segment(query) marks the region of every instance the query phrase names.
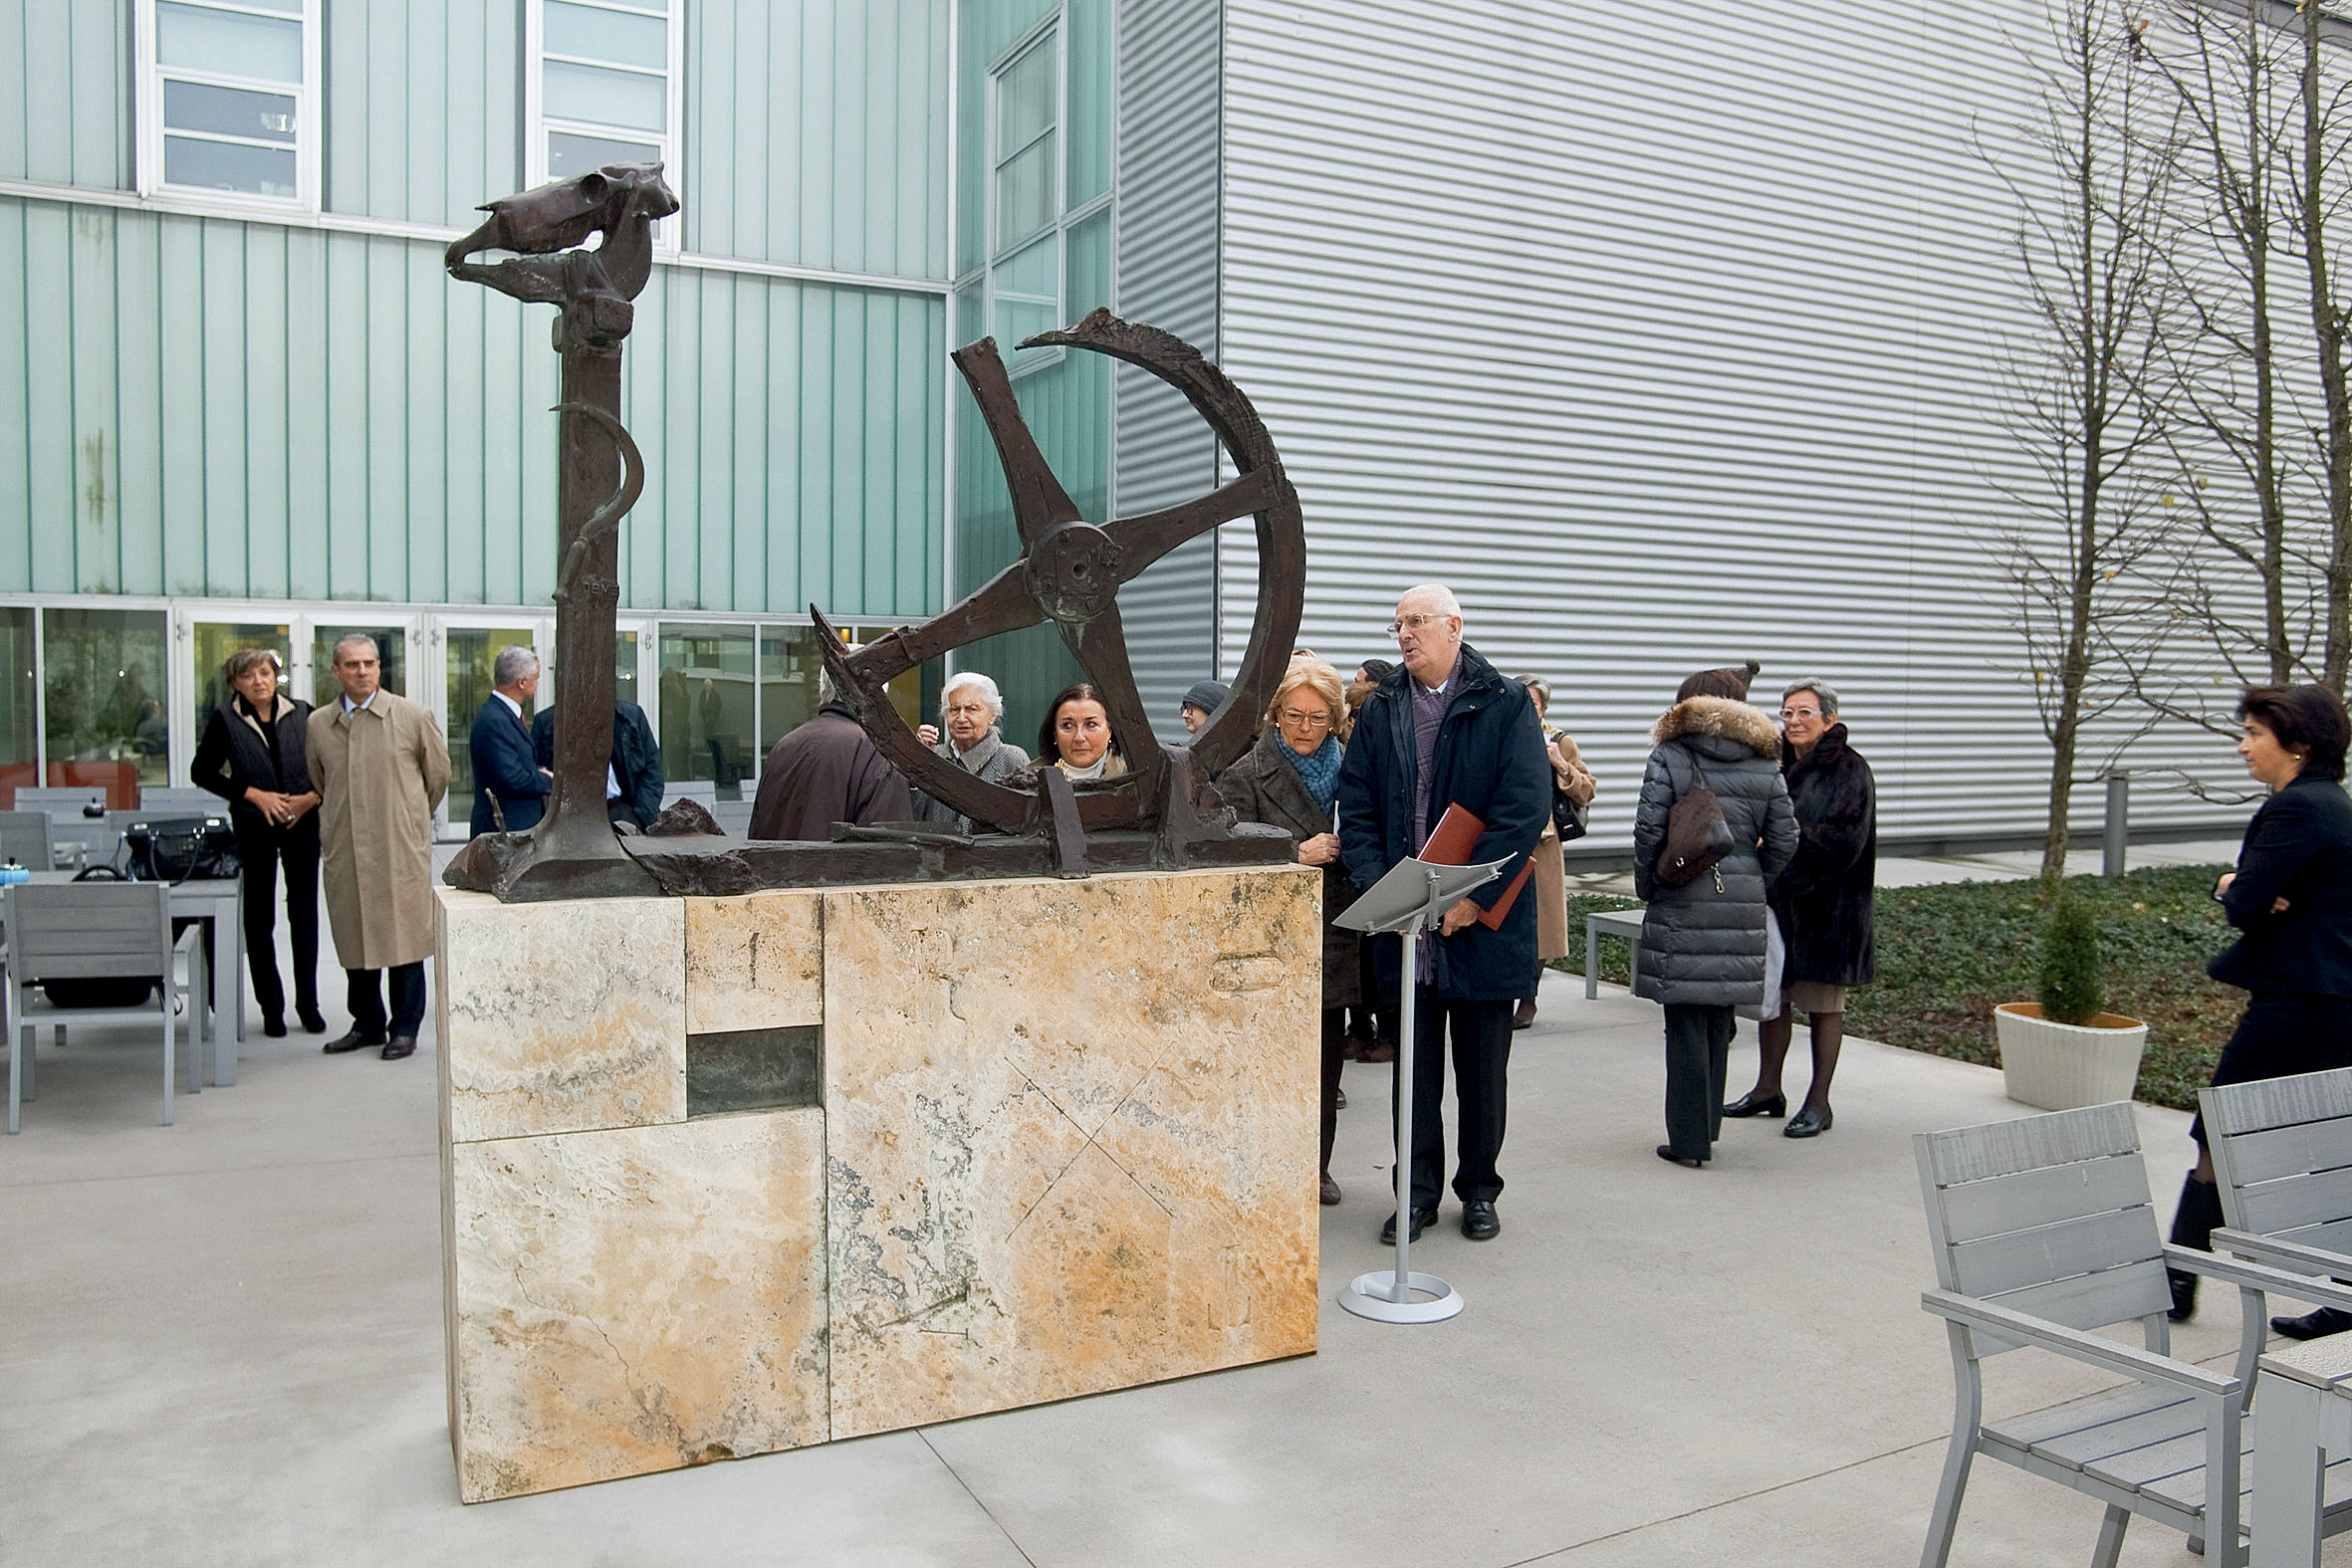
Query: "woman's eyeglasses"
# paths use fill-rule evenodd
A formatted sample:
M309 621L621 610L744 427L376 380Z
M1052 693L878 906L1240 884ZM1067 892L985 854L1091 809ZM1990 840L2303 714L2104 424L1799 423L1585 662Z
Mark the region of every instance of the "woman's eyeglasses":
M1285 724L1312 729L1328 729L1332 721L1327 712L1307 712L1285 708L1279 715Z

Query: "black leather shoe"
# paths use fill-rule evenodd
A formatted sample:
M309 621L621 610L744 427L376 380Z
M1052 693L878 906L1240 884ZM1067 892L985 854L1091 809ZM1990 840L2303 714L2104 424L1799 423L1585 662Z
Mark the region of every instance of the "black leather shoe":
M1808 1107L1800 1109L1788 1119L1782 1131L1784 1138L1808 1138L1817 1136L1830 1130L1833 1124L1833 1111L1824 1105L1818 1112Z
M289 1030L282 1015L269 1015L263 1019L263 1032L266 1036L274 1038L287 1036Z
M1319 1177L1319 1201L1322 1206L1335 1206L1342 1202L1342 1193L1338 1183L1326 1172Z
M396 1060L405 1058L413 1054L417 1045L417 1038L412 1035L392 1035L382 1047L381 1058L385 1060Z
M2178 1323L2189 1321L2195 1315L2200 1276L2188 1271L2168 1268L2167 1272L2171 1301L2167 1314L2169 1322ZM2273 1324L2295 1320L2273 1318Z
M1461 1223L1462 1234L1473 1240L1487 1240L1499 1235L1501 1228L1495 1206L1492 1201L1472 1200L1466 1202Z
M383 1036L364 1031L354 1026L350 1032L326 1043L322 1048L325 1053L334 1054L345 1053L377 1046L384 1043Z
M314 1006L307 1008L298 1008L298 1017L305 1032L312 1034L324 1034L327 1029L327 1023L321 1011Z
M2301 1316L2275 1316L2270 1319L2270 1327L2273 1332L2294 1340L2310 1340L2352 1330L2352 1311L2323 1307Z
M1703 1168L1706 1160L1685 1158L1677 1155L1671 1145L1662 1144L1656 1147L1656 1154L1662 1159L1693 1169Z
M1436 1206L1421 1207L1417 1205L1412 1212L1408 1240L1419 1240L1424 1231L1438 1218ZM1384 1223L1380 1234L1381 1243L1394 1245L1396 1240L1396 1217L1393 1212Z
M1751 1091L1740 1099L1722 1107L1721 1114L1727 1118L1745 1118L1762 1116L1778 1118L1786 1114L1785 1095L1779 1093L1762 1097Z
M1335 1089L1334 1104L1334 1109L1346 1109L1348 1105L1348 1099L1343 1088Z

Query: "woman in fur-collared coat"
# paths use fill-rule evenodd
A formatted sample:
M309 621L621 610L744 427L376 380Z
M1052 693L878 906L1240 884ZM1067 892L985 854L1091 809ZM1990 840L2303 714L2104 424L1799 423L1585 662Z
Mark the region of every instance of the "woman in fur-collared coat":
M1705 1164L1718 1131L1736 1008L1764 1002L1766 889L1792 858L1799 835L1778 766L1779 734L1771 719L1745 702L1755 663L1702 672L1683 682L1675 705L1658 721L1635 815L1635 890L1646 902L1635 994L1663 1004L1667 1060L1666 1119L1670 1142L1657 1147L1659 1157L1692 1167ZM1702 782L1717 795L1735 847L1711 869L1678 888L1658 879L1656 867L1674 805Z
M1776 1013L1759 1028L1760 1070L1757 1086L1723 1111L1726 1117L1780 1116L1787 1110L1780 1073L1792 1036L1793 1012L1807 1014L1813 1071L1804 1101L1782 1130L1786 1137L1808 1138L1831 1129L1829 1090L1841 1047L1846 990L1874 979L1875 782L1870 766L1849 744L1847 727L1838 720L1838 694L1825 682L1810 678L1788 684L1782 699L1781 768L1801 835L1797 853L1771 890L1770 905L1785 944L1786 956Z

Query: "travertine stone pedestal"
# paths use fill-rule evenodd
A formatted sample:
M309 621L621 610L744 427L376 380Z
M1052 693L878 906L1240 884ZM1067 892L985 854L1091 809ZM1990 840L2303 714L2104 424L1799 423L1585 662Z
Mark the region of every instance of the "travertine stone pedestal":
M463 1497L482 1500L905 1427L1310 1351L1315 1341L1319 873L1269 868L509 906L443 889L436 994L440 1014L450 1417Z

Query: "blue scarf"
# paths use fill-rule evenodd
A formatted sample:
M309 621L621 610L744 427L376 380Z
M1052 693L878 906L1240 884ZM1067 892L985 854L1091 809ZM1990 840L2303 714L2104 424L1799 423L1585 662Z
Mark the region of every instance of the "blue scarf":
M1278 751L1296 773L1319 810L1327 812L1332 808L1342 757L1342 747L1335 736L1327 737L1321 747L1310 755L1302 756L1278 735L1276 741Z

